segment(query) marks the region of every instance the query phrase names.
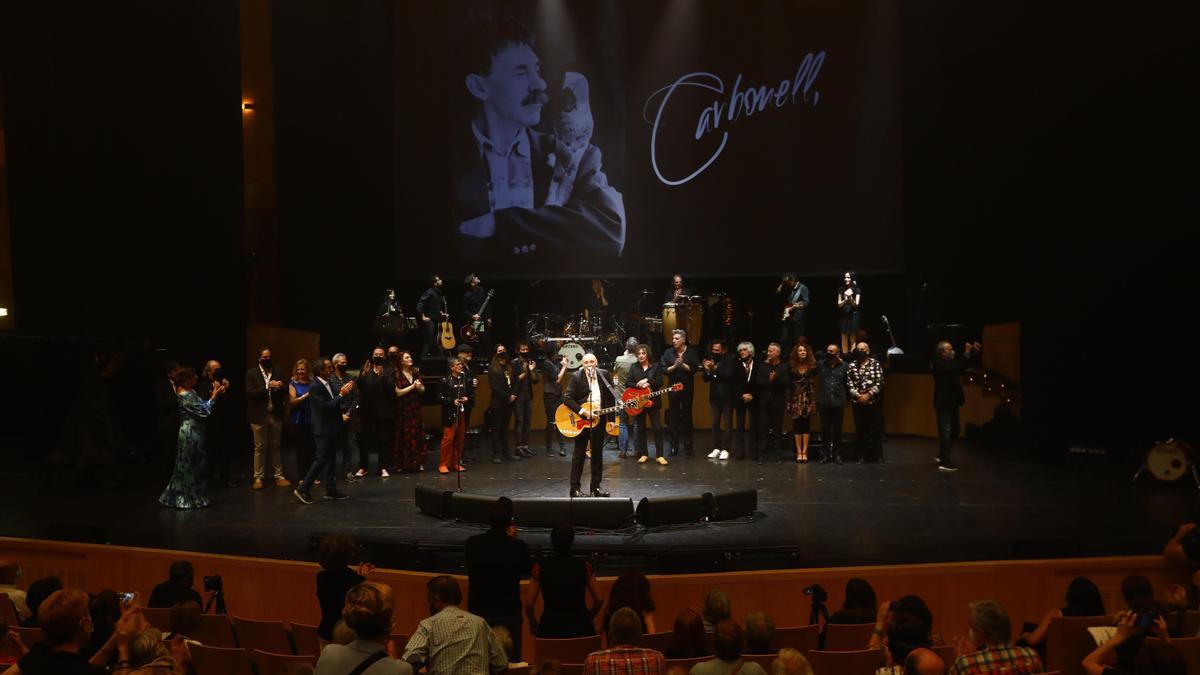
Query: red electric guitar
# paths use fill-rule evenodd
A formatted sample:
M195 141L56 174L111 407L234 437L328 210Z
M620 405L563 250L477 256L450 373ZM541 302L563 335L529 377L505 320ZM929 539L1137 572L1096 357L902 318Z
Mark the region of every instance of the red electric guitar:
M625 405L626 414L633 417L654 404L653 399L671 391L680 391L684 387L681 382L664 389L652 392L649 388L642 388L630 387L625 389L622 395L622 401Z

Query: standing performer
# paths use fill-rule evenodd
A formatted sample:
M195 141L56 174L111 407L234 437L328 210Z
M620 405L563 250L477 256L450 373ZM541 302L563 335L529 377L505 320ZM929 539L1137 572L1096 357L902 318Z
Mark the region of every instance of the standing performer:
M425 456L423 418L421 408L421 396L425 390L411 352L403 351L399 357L399 366L396 373L395 392L396 400L395 437L393 445L393 470L399 472L417 472L424 471Z
M609 300L606 295L605 282L601 279L591 279L591 291L588 296L584 311L585 318L600 317L609 311Z
M701 365L696 350L690 348L686 340L686 332L682 329L675 329L672 333L672 347L664 353L661 362L666 371L670 385L683 384L683 390L670 392L667 424L671 441L671 456L678 456L681 439L687 458L694 457L692 405L694 387L692 378Z
M316 449L315 459L293 494L301 503L312 504L311 487L318 478L323 476L325 492L324 499L338 501L348 499L348 495L338 490L336 480L338 472L336 464L336 450L342 423L341 399L354 389L354 381L348 381L335 391L330 383L333 372L332 360L321 358L315 361L316 378L311 387L307 401L311 411L312 430Z
M402 327L403 317L403 310L396 300L395 290L390 288L385 291L384 298L376 312L376 328L379 335L378 345L383 345L394 340L398 329L398 324Z
M395 401L396 371L387 364L385 348L376 346L369 361L364 364L356 381L356 387L359 392L362 434L359 440L364 445L359 468L355 475L360 478L367 476L370 451L375 451L381 477L389 477L386 467L392 454L392 445L395 439Z
M595 427L586 428L575 438L570 483L570 497L575 498L590 496L597 497L609 497L611 493L601 488L602 468L604 424L601 420ZM614 398L608 388L612 386L609 374L599 368L595 354L589 353L582 358L582 367L569 378L563 402L569 409L587 419L591 419L592 415L589 411L581 409L581 404L590 403L593 409L601 409L607 400L610 406ZM589 494L581 491L581 483L584 460L589 444L594 438L596 451L590 457L591 475Z
M686 301L693 293L692 289L685 286L683 277L679 274L675 274L672 278L671 286L666 293L665 302L670 303L674 303Z
M807 463L812 417L816 412L816 398L814 388L814 376L816 372L816 363L813 353L805 343L797 343L791 352L789 359L789 366L791 387L788 391L787 402L787 414L792 420L795 449L795 462L800 463Z
M651 407L643 409L640 414L631 418L630 441L637 449L639 463L647 463L648 457L647 425L653 432L655 437L656 459L657 463L665 466L669 462L664 456L664 445L659 413L660 405L657 401ZM650 346L643 344L639 344L634 347L636 361L630 368L627 381L632 386L657 390L662 388L663 372L661 365L652 361Z
M791 349L804 335L805 321L805 314L810 298L809 290L798 278L795 273L787 273L783 277L781 282L776 291L782 301L781 332L780 341L783 348Z
M555 440L557 439L558 454L562 457L566 457L565 441L554 422L556 409L563 402L563 385L566 381L568 370L568 358L564 355L555 360L556 353L553 349L548 347L540 366L543 384L543 401L547 422L545 433L545 449L547 457L553 457Z
M478 331L477 342L482 353L490 353L491 349L493 320L492 319L492 303L487 301L488 295L482 286L480 277L473 273L467 275L464 282L468 288L464 291L461 318L462 326L482 322L483 330Z
M438 343L438 321L448 318L448 308L442 291L443 281L439 276L435 275L430 279L430 287L422 293L418 301L416 308L421 320L424 334L421 357L438 355L434 348Z
M474 390L466 373L464 365L460 358L451 358L450 363L450 373L439 393L442 406L442 416L443 431L438 472L444 474L452 471L461 472L466 470L461 461L465 440L467 410L474 398Z
M311 426L311 409L308 403L309 392L314 383L307 359L299 359L294 366L290 382L288 404L289 410L284 429L284 438L294 451L298 470L297 475L302 476L307 474L314 458L316 449Z
M204 423L210 412L214 403L226 389L221 382L213 382L211 398L203 401L195 392L197 377L194 369L186 367L178 370L175 379L180 422L177 438L177 447L174 467L169 483L159 497L159 501L162 505L178 509L202 508L209 505L206 488L205 465L205 430Z
M965 344L962 356L956 356L952 345L947 341L938 342L936 350L937 354L932 364L934 382L933 403L936 412L939 441L939 454L937 459L940 470L951 472L957 471L957 466L951 461L950 454L952 446L959 433L959 409L965 402L965 396L962 385L962 373L975 362L981 353L981 346L979 342Z
M535 457L529 447L529 442L532 420L533 385L541 381L541 374L536 360L531 352L529 343L520 340L517 344L518 356L513 368L517 375L515 390L516 396L513 408L515 417L514 428L516 439L515 452L517 456L528 458Z
M636 349L638 345L638 339L630 336L625 345L625 352L614 360L613 371L614 384L619 392L630 385L629 373L633 364L637 362ZM630 448L629 424L630 419L625 410L620 410L617 415L619 423L618 445L620 458L625 458L631 455Z
M513 413L514 404L517 399L516 388L517 374L508 357L506 347L502 344L497 344L495 354L490 363L488 373L491 395L489 406L492 417L492 441L493 463L500 464L504 460L519 460L521 455L510 455L507 428Z
M756 462L761 465L767 457L782 461L783 421L787 397L790 390L790 365L782 359L782 349L778 342L768 344L766 361L762 366L765 379L761 403L764 439L761 451Z
M861 291L853 272L848 270L844 275L842 287L839 291L837 303L840 315L839 326L842 353L848 353L854 344L860 327L859 312L861 301Z
M736 430L734 438L734 460L744 460L747 455L747 441L751 441L750 455L757 460L760 455L762 442L763 420L761 400L767 382L762 366L754 361L755 349L751 342L740 342L737 348L740 363L734 366L731 381L731 390L733 401L733 419ZM747 431L747 417L753 434L752 439Z
M352 483L359 480L352 465L355 456L361 452L358 440L358 410L359 398L357 389L351 389L338 400L342 421L337 442L337 450L341 457L340 465L335 462L335 467L339 467L339 473ZM347 382L353 381L348 372L348 357L343 353L337 353L332 358L333 371L328 379L332 389L341 390ZM364 453L360 459L365 466L367 460Z
M725 340L717 339L710 342L709 353L703 362L702 379L709 383L709 402L712 425L712 435L713 449L707 456L711 459L728 460L733 431L731 385L736 358L726 350Z
M464 405L463 416L466 429L470 429L472 412L475 404L475 393L478 388L478 378L473 363L474 349L470 344L462 343L457 346L457 357L463 366L463 374L470 391L469 399ZM474 460L473 452L469 450L464 440L464 448L462 458L462 464L471 464ZM473 450L475 446L470 448Z
M881 412L878 403L884 384L882 369L878 361L871 357L868 344L860 341L856 346L854 356L856 360L849 364L847 370L847 388L850 394L856 429L856 442L859 464L869 458L876 459L881 464L886 463L883 455L881 433Z
M246 416L252 433L254 449L253 456L253 490L262 490L267 458L272 464L275 486L286 487L291 484L284 476L281 457L281 438L282 422L286 409L286 385L281 376L273 369L271 351L265 348L260 351L259 363L247 371L244 382L246 401Z
M231 401L219 396L213 404L205 426L205 442L208 459L208 473L218 479L219 484L231 488L238 487L232 480L231 461L231 450L236 445L234 433L233 412L230 407ZM220 362L216 360L209 360L205 365L202 376L198 382L194 392L202 399L211 399L215 383L220 383L225 391L230 387L228 380L224 378Z
M841 451L844 410L847 403L847 365L842 359L837 345L831 344L826 347L825 357L817 366L820 377L820 387L818 397L818 404L822 427L822 439L827 445L821 459L822 464L835 460L837 464L842 465Z

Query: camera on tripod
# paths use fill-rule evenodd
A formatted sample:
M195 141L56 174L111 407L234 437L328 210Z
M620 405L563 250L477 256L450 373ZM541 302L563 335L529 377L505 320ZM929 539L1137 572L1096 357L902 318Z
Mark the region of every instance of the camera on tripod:
M215 614L227 614L227 609L225 603L223 589L223 581L220 575L203 576L203 583L204 591L210 594L203 609L203 613L207 614L215 603L216 608Z
M823 618L827 624L828 620L828 611L824 604L828 599L828 593L818 583L803 587L803 593L811 598L812 607L810 613L809 624L814 624L818 623L818 618Z
M223 592L223 583L221 575L203 576L204 592Z

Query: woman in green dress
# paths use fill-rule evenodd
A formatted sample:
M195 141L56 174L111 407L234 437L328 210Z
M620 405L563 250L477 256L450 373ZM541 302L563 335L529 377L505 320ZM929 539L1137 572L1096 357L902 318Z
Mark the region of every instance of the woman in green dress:
M178 371L175 382L180 418L180 424L177 440L177 454L174 468L170 481L159 498L161 505L179 509L203 508L209 505L205 482L205 452L204 441L205 421L211 411L213 403L226 389L220 382L214 382L211 398L203 401L194 391L198 376L193 368L187 367Z

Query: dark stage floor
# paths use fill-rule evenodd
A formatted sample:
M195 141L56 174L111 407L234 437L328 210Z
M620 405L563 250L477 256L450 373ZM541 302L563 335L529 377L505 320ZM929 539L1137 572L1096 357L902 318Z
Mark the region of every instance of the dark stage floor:
M735 569L1138 554L1155 553L1196 506L1198 493L1187 479L1165 485L1146 478L1131 487L1127 468L1049 465L1022 458L1019 453L962 444L956 451L961 470L953 475L936 470L934 440L895 437L886 444L887 465L798 465L674 458L668 467L617 459L612 446L606 454L605 485L617 497L680 495L758 488L760 514L753 522L698 525L659 531L581 534L575 542L579 550L598 552L601 571L631 564L666 569L661 553L700 550L737 552L725 567ZM301 506L287 489L213 489L213 507L184 513L160 507L155 501L170 469L146 470L147 478L130 488L38 490L33 469L9 475L5 487L7 508L0 510L0 532L12 536L46 537L52 523L102 527L113 544L295 559L312 558L307 552L309 533L342 530L361 538L435 549L435 567L453 570L462 562L452 549L480 528L437 520L416 512L412 490L417 483L454 489L455 477L430 473L373 478L347 486L351 501ZM517 497L566 497L570 458L538 458L500 465L477 463L462 478L466 492ZM526 531L521 535L534 546L549 545L546 531ZM697 448L706 447L707 433L699 434Z

